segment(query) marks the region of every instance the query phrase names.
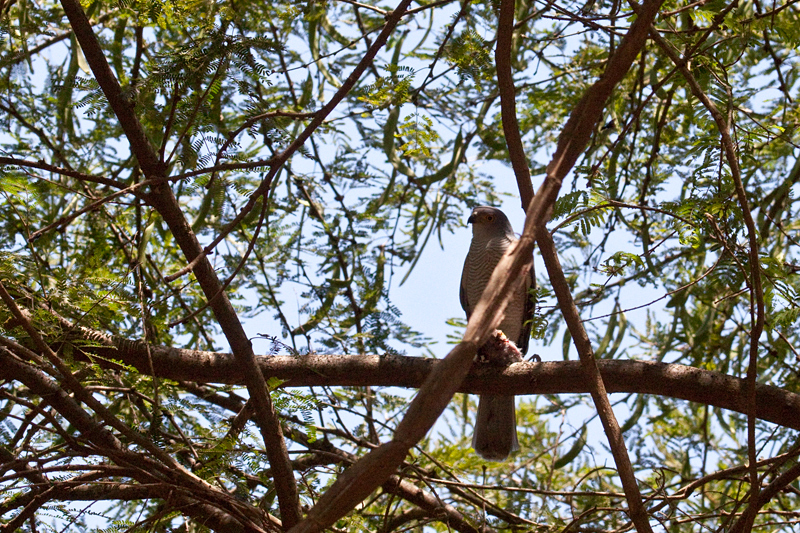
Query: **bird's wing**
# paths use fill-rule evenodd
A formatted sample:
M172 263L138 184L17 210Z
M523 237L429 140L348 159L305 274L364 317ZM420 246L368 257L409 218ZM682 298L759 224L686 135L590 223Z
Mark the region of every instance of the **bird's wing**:
M467 296L467 292L465 287L466 279L467 268L467 264L470 258L470 254L468 253L465 259L463 268L462 269L462 273L460 285L460 292L459 296L461 305L467 316L468 321L471 313Z
M523 355L527 353L532 327L532 322L535 312L535 297L530 290L536 288L536 282L534 268L533 258L532 258L525 285L525 297L523 317L523 323L519 340L516 344Z

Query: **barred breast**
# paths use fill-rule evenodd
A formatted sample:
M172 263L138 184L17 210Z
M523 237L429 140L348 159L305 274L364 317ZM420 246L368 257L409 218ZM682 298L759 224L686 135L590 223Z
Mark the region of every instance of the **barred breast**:
M467 279L465 285L470 313L474 308L488 283L494 269L506 251L515 241L504 235L481 243L473 239L470 248L469 256L470 260L466 270ZM498 328L512 341L519 343L524 317L525 288L521 286L509 303L503 319Z

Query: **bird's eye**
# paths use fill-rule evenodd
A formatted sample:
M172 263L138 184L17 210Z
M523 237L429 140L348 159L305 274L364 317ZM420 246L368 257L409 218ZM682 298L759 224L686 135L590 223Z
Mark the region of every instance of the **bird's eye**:
M488 215L487 217L487 221L492 222L494 220L494 216L492 215Z

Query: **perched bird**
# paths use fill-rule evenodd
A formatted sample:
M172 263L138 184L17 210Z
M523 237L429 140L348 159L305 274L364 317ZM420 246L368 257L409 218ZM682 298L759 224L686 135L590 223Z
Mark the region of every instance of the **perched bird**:
M507 250L517 241L509 220L500 209L482 206L474 208L467 222L472 225L473 237L463 268L460 289L460 302L469 319L491 277L493 270ZM480 398L472 445L478 455L487 460L502 461L512 452L519 449L516 431L515 401L513 396L482 394ZM519 285L508 305L498 328L506 337L495 335L479 351L479 356L489 359L490 363L505 365L514 360L506 356L498 357L498 353L509 353L504 347L510 339L519 351L513 350L519 361L528 348L534 304L528 290L535 284L531 257L531 266L525 273L525 279Z

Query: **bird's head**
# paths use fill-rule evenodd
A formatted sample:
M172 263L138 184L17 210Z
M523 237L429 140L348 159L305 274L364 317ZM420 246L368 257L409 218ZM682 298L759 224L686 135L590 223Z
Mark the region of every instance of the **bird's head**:
M513 239L514 235L513 229L506 215L499 209L487 206L480 206L473 209L472 213L468 219L468 223L472 225L473 231L473 236L479 235L493 237L495 236L506 235Z

